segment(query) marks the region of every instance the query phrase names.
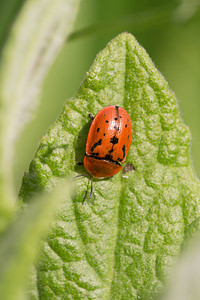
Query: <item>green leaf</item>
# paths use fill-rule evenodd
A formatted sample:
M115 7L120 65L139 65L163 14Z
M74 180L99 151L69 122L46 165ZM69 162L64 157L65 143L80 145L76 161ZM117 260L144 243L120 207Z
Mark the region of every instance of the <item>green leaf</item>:
M173 270L172 277L169 282L167 289L164 295L161 300L190 300L196 300L200 299L200 288L199 284L200 280L200 270L199 266L200 262L200 250L199 235L197 239L192 239L189 244L184 251L181 256L178 262Z
M20 11L21 7L25 1L26 0L11 0L5 1L7 0L2 0L0 3L0 50L1 48L0 52L1 52L3 45L8 37L9 36L9 32L12 26L12 24L14 20L17 16L18 12Z
M35 198L31 205L19 213L1 238L0 241L0 283L1 299L16 300L23 300L25 283L27 282L27 275L38 251L38 247L41 237L44 237L48 230L55 214L56 209L61 202L69 196L68 194L69 186L65 181L61 186L61 184L54 190L50 193L46 193L38 197L38 199Z
M71 31L78 8L79 0L60 0L56 1L36 0L24 1L24 3L15 0L11 9L12 4L1 4L3 17L0 22L2 26L0 30L0 43L5 40L6 42L1 50L0 63L0 142L0 188L1 210L2 215L13 205L16 197L14 195L12 180L13 154L15 142L26 123L30 120L37 105L40 91L43 80L52 63L62 46L66 43L66 39ZM17 3L21 5L21 10L16 9ZM5 34L9 31L9 36L4 40ZM10 17L14 18L11 23ZM12 22L12 29L10 27Z
M90 123L88 113L96 114L99 110L108 105L119 105L126 109L132 119L133 131L132 144L126 162L136 167L134 173L130 168L126 174L119 173L112 178L104 180L94 180L94 202L87 199L83 205L84 193L90 184L90 178L76 179L76 188L73 199L66 204L66 209L59 215L50 235L43 247L37 275L37 284L39 295L45 299L55 297L79 299L151 299L161 291L175 259L179 256L185 238L200 227L196 224L199 216L199 183L194 173L190 159L190 136L188 128L182 123L178 110L175 96L162 76L154 66L147 54L131 34L123 33L113 39L97 57L76 95L65 104L63 111L58 119L43 138L34 159L31 163L29 172L24 177L20 195L26 202L35 192L48 189L60 176L86 174L84 168L75 164L83 160L86 139Z

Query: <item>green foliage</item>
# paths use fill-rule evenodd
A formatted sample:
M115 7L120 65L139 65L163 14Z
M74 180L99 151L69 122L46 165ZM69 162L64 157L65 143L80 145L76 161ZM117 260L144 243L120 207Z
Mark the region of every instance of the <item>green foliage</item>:
M199 208L199 182L194 174L189 154L190 135L180 118L174 95L145 52L130 34L124 33L115 38L98 56L76 95L66 102L62 114L43 138L27 173L24 177L20 193L21 207L16 203L17 195L13 182L14 155L20 160L15 148L16 141L32 116L38 102L43 80L62 45L71 31L79 1L67 0L50 1L40 0L3 0L0 4L0 293L2 299L14 300L26 298L24 288L28 278L28 294L33 299L153 299L161 291L169 275L174 273L171 268L190 238L199 232L200 223ZM104 43L99 36L102 31L105 40L111 38L106 32L133 31L163 69L158 59L163 55L163 61L169 66L168 79L170 72L180 80L181 99L195 100L195 91L199 90L198 69L198 43L193 48L192 35L197 43L199 5L198 1L182 0L177 7L177 1L168 2L128 1L126 7L121 1L89 1L81 10L83 18L80 28L71 37L79 40L72 50L75 60L68 52L71 68L66 62L66 55L63 51L64 60L59 58L61 69L52 68L53 76L43 89L47 90L48 112L42 115L43 121L53 108L51 99L58 106L59 92L62 98L69 94L69 87L75 86L81 76L77 71L77 65L82 73L92 56ZM68 195L68 183L59 184L60 178L82 174L86 175L84 168L75 164L83 159L87 134L89 127L88 113L96 114L101 108L111 103L124 107L130 115L133 123L133 142L123 172L105 180L94 180L94 198L83 200L86 191L90 189L90 178L82 177L73 181L75 188L71 199ZM197 299L199 294L199 274L196 270L199 263L199 243L188 255L182 255L182 259L166 299L184 299L192 291ZM86 55L82 60L84 42L93 31L98 42L88 40ZM26 144L20 154L24 163L28 150L28 140L24 139ZM41 248L39 263L33 269L33 264L39 248ZM191 109L192 102L188 101L187 111ZM51 229L47 239L44 234ZM198 108L195 119L199 120ZM40 121L37 128L42 131ZM167 43L171 39L171 48ZM92 17L94 25L90 26ZM85 38L81 43L80 36Z
M33 199L32 204L20 212L11 223L0 239L0 283L1 299L8 299L19 300L23 299L24 293L24 284L27 280L27 273L30 272L30 266L34 262L36 254L38 254L38 245L41 239L48 231L58 205L63 201L67 199L68 195L69 187L66 181L61 185L60 183L58 186L53 192L44 194L38 197Z
M89 184L89 179L76 180L76 187L73 198L67 201L58 214L51 232L42 247L40 261L37 270L37 284L39 296L45 299L60 297L80 299L153 299L161 290L175 260L180 254L185 238L196 232L198 228L199 208L199 183L195 176L191 165L189 149L190 137L189 131L180 118L175 97L162 76L153 65L148 55L131 34L123 33L109 43L97 57L76 95L67 101L59 118L42 139L38 150L30 166L29 172L24 177L20 197L27 202L36 192L46 190L55 185L59 177L69 175L86 174L83 168L75 164L82 160L85 152L85 142L89 126L88 113L96 114L101 108L111 104L122 106L131 116L133 127L133 140L126 162L134 165L135 171L117 175L111 178L94 182L95 202L87 201L83 204L83 196Z
M31 118L39 97L41 86L44 78L52 63L71 31L78 7L79 0L68 0L50 1L38 0L11 0L0 2L0 294L2 299L10 300L23 299L25 286L30 268L35 260L38 249L39 242L49 228L57 207L63 199L67 198L68 185L66 183L54 192L35 197L32 205L28 205L26 209L18 211L17 194L13 182L13 171L15 148L16 141L19 137L24 127Z
M74 1L70 0L49 1L47 6L46 0L35 0L25 1L19 5L19 0L14 0L13 5L4 2L0 4L2 18L0 22L1 27L0 34L0 45L3 44L0 50L0 105L1 109L0 114L0 198L0 213L2 216L8 213L14 207L15 197L13 189L12 177L13 167L13 159L15 147L15 143L24 127L29 122L38 103L38 99L40 95L40 89L44 78L52 63L71 31L78 7L79 0ZM19 7L15 12L15 6ZM12 23L10 19L12 15ZM9 36L6 35L9 31Z

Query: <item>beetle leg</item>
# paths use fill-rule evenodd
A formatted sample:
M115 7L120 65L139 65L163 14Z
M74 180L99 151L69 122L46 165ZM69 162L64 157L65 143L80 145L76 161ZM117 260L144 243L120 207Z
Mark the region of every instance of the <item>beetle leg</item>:
M94 116L90 113L89 112L88 116L92 121L94 118Z

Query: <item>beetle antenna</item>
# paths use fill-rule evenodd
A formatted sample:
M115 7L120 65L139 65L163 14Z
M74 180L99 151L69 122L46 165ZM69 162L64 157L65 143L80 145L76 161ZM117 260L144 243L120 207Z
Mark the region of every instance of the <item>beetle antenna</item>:
M78 175L72 178L73 179L74 179L82 177L88 177L88 175Z

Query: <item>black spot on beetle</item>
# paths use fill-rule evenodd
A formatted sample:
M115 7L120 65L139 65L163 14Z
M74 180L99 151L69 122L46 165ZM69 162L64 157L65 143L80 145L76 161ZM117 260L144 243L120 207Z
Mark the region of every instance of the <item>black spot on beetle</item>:
M114 126L113 128L116 129L120 134L121 131L119 126Z
M123 154L123 160L125 157L125 146L124 144L122 148Z
M104 122L109 123L109 121L107 120Z
M119 118L122 118L122 116L119 116Z
M114 144L113 145L118 143L119 139L115 136L110 139L110 143Z
M100 128L97 128L97 132L99 132Z
M127 128L127 124L126 123L125 128Z
M105 133L102 135L105 136L107 134Z
M102 139L98 139L100 140L96 143L94 143L94 144L91 148L92 153L96 147L101 145Z
M99 154L97 151L96 153L94 152L93 151L92 156L98 156Z
M119 119L116 117L113 119L117 121Z
M122 159L118 157L118 159L116 160L121 162L123 159Z
M111 156L113 155L107 154L105 155L105 159L110 160L112 160L113 157Z

